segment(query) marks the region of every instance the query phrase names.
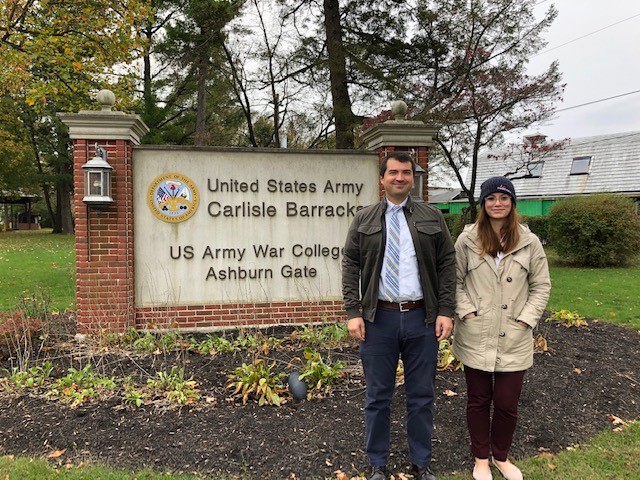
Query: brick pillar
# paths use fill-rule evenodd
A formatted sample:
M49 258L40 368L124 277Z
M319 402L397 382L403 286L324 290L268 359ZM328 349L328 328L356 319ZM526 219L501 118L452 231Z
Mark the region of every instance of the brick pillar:
M69 135L73 141L74 163L74 200L75 227L77 326L79 333L94 333L102 331L123 331L135 325L135 294L134 274L132 150L134 146L140 144L140 138L149 130L138 115L131 115L111 110L116 100L112 92L103 90L97 95L102 107L101 111L81 111L77 114L59 113L59 117L69 128ZM86 205L83 201L84 193L84 174L82 166L96 154L96 144L108 152L108 163L113 167L112 176L112 193L113 203L99 211Z
M375 125L362 134L367 150L377 150L380 164L386 155L394 151L407 151L412 153L415 161L424 171L422 176L423 182L423 188L421 197L423 201L428 201L428 165L429 151L434 142L433 138L437 133L437 128L426 124L421 121L406 120L407 105L402 101L397 101L392 104L393 119ZM380 197L383 193L382 187L380 185Z

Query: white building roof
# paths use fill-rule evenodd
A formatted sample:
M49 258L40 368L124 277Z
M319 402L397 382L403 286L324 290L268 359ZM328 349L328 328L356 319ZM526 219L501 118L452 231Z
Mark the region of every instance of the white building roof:
M508 176L512 179L518 198L554 198L579 194L602 193L606 192L613 193L640 194L640 132L627 132L623 133L570 139L565 146L540 160L544 163L542 167L541 175L523 178L524 171ZM492 176L503 175L516 170L516 164L521 163L520 156L505 157L505 152L482 152L479 156L475 197L479 196L481 182ZM571 174L574 158L591 158L588 162L588 174ZM465 182L470 183L470 171Z

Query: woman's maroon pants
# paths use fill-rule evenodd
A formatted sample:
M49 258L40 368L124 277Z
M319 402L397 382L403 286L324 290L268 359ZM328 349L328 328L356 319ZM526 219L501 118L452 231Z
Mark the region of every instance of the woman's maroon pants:
M510 449L518 418L518 405L524 377L525 371L511 372L487 372L464 366L467 386L467 424L470 435L473 457L487 459L491 453L497 461L505 461ZM491 407L493 403L493 414L491 417Z

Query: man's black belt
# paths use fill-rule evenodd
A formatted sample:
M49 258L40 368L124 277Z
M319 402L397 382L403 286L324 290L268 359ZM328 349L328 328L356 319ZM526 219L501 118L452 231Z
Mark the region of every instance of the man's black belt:
M395 311L405 312L419 308L423 307L424 303L423 299L414 301L392 302L382 300L378 300L378 307L386 309L397 310Z

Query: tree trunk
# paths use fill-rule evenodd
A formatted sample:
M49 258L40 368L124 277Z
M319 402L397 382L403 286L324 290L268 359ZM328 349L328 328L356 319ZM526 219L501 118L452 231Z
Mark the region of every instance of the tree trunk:
M143 31L144 36L147 41L143 57L143 95L145 114L150 115L155 104L152 88L151 67L151 58L149 48L148 46L151 45L153 40L152 35L152 26L150 22Z
M343 149L353 149L355 144L354 135L355 116L353 115L351 102L348 90L346 67L346 57L343 43L339 4L339 0L324 0L324 19L327 41L328 64L329 66L331 91L333 103L333 110L335 121L336 147Z
M196 121L194 141L194 145L206 145L207 141L206 122L206 85L208 73L209 58L208 57L208 51L204 49L199 60L198 75L197 81L198 83L197 94L196 117Z
M249 141L253 147L258 147L253 126L253 122L251 110L251 103L241 76L235 64L234 58L224 42L223 41L222 45L231 74L233 78L232 87L235 95L242 109L246 122Z
M51 220L53 231L53 233L59 233L60 227L55 215L51 201L51 193L50 186L44 182L41 186L43 194L43 198L45 202L49 216Z
M57 216L57 212L54 212L53 206L51 202L51 189L49 184L45 181L41 185L44 200L52 223L53 233L59 233L61 229L59 219ZM23 120L28 128L35 161L38 172L41 176L44 176L44 170L36 137L35 127L28 117L23 117Z
M57 195L57 214L59 221L59 233L66 234L74 234L74 227L72 211L72 184L73 178L70 172L70 165L64 163L60 168L60 180L57 186L56 197Z

